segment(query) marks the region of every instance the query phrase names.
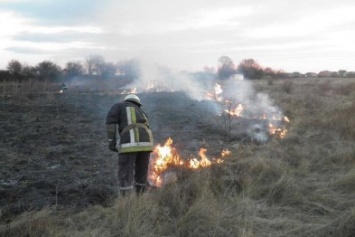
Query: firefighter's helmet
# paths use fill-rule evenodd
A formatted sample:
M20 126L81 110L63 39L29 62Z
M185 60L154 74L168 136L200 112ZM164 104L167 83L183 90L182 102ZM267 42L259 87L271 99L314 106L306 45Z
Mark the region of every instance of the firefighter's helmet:
M130 101L138 103L140 105L142 105L138 96L134 94L129 94L123 99L126 101Z

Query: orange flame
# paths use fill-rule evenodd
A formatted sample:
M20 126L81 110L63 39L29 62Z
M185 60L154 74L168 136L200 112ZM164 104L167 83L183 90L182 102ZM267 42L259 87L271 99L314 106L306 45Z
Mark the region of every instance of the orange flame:
M214 91L212 92L207 92L206 96L208 99L218 101L220 102L224 99L221 96L221 95L223 91L220 84L216 83L214 89Z
M171 146L173 142L172 138L168 138L164 145L164 146L157 145L154 150L154 152L157 156L157 157L154 161L154 171L158 173L159 173L167 169L169 165L173 165L177 166L179 165L183 165L183 162L177 154L174 155L174 148Z
M194 157L187 160L182 160L173 146L172 147L173 140L169 137L163 146L158 144L155 148L152 154L150 162L149 169L148 179L151 184L155 186L160 187L164 185L164 174L169 168L174 167L180 167L197 170L198 169L210 166L215 163L220 164L224 162L221 158L214 159L210 160L206 155L207 149L201 148L198 154L200 159ZM226 157L232 153L226 149L221 152L221 157Z
M226 109L225 112L232 116L241 117L243 113L245 105L244 107L242 104L238 104L235 108L230 110Z
M224 149L221 153L222 157L224 157L230 155L231 153L227 148L225 151Z
M245 116L244 113L246 109L246 105L240 104L240 103L235 106L232 102L223 98L223 91L221 85L220 85L216 83L215 85L214 92L207 93L206 95L209 99L214 100L218 102L223 102L225 107L224 112L231 116L236 118ZM277 115L269 116L265 113L264 113L260 116L250 116L254 119L268 120L269 122L269 134L280 138L284 138L285 137L287 133L287 129L285 128L284 127L282 123L290 123L289 119L285 116L282 117L281 114Z
M197 169L201 167L206 167L211 166L212 162L209 160L205 154L207 150L208 149L202 148L201 148L199 152L199 157L200 155L201 159L199 162L196 158L191 159L189 162L188 167L193 169Z

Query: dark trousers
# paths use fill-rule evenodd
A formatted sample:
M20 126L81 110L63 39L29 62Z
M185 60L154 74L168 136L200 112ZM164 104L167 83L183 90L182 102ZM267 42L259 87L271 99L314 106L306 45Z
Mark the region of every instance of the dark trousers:
M131 153L125 153L119 154L118 163L118 177L120 189L120 194L124 195L134 189L138 194L145 191L145 187L147 186L148 182L147 178L150 154L150 152L133 152Z

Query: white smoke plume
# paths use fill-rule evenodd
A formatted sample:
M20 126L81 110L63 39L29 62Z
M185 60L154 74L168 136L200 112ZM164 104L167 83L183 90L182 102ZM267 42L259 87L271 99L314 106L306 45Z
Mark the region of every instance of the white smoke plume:
M243 106L243 111L242 116L246 118L263 119L281 120L282 116L282 112L274 103L269 96L270 95L260 92L256 92L251 81L245 80L239 80L235 78L230 78L223 83L224 87L223 95L226 100L230 101L231 107L239 105Z
M178 72L166 67L141 61L140 66L139 79L128 85L124 88L130 89L135 88L138 92L149 91L158 91L156 92L166 91L170 92L179 91L183 92L192 99L200 101L206 98L206 94L211 88L212 82L211 78L206 78L200 79L195 77L197 76L187 72Z
M126 90L135 88L138 93L151 91L160 92L173 92L177 91L184 92L190 98L197 101L209 101L203 105L208 106L208 110L217 114L221 114L226 109L236 108L238 105L243 107L243 112L240 116L251 119L272 119L281 120L283 115L281 111L274 103L266 93L256 92L251 81L243 79L242 75L236 75L225 80L218 80L215 75L206 73L192 73L175 71L169 68L145 62L140 62L140 66L139 79L126 86ZM214 94L214 98L209 98L207 94ZM220 91L216 90L217 87Z

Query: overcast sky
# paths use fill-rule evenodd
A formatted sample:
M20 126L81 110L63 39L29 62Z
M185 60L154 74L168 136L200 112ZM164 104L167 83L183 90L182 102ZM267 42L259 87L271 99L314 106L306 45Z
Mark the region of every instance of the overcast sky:
M219 56L229 56L237 65L241 60L251 58L257 61L261 66L284 70L288 72L318 72L325 69L337 71L341 69L355 72L355 0L270 0L266 1L258 0L148 0L0 0L0 68L4 70L11 59L15 59L33 66L44 60L50 60L64 66L67 61L82 60L93 54L100 54L108 61L116 62L120 60L136 58L182 70L202 70L204 66L217 67Z

